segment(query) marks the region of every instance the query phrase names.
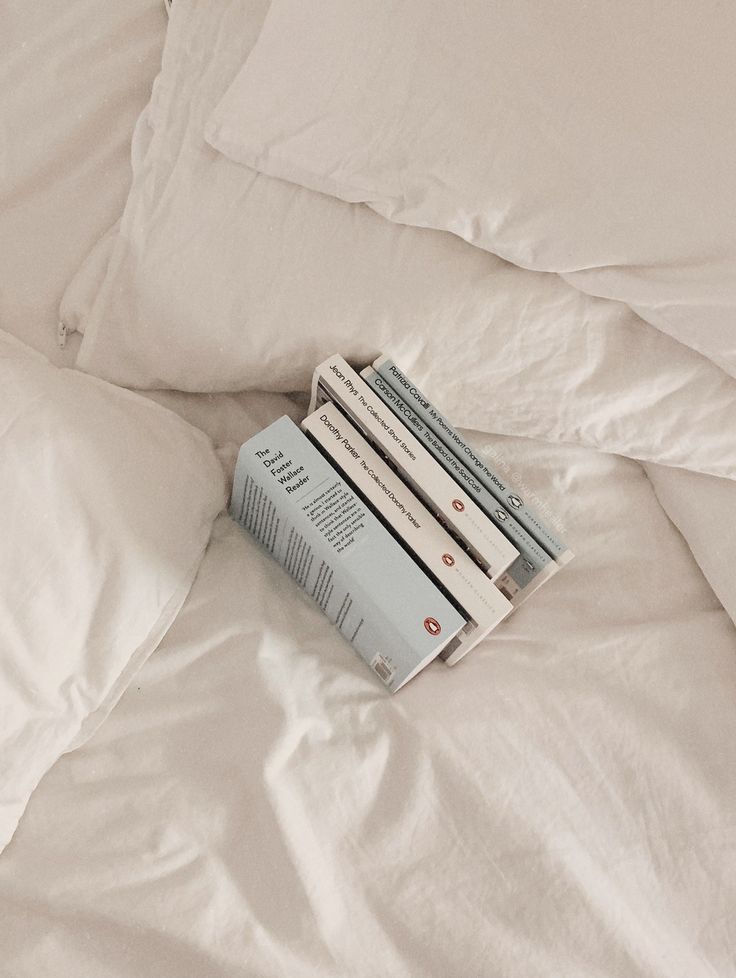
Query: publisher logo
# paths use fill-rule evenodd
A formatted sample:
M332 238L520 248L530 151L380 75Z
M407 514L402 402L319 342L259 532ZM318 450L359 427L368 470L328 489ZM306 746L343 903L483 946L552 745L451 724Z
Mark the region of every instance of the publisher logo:
M496 514L497 518L503 522L507 519L508 519L508 515L505 511L498 509L500 510L496 510Z
M456 511L460 512L464 511L465 507L463 502L457 498L452 501L452 506Z
M517 495L513 494L509 494L508 499L509 503L515 508L518 509L523 506L523 501Z
M442 561L446 566L451 567L455 565L455 560L453 556L447 552L442 555Z
M424 621L424 626L430 635L434 636L438 636L441 631L441 626L435 618L431 617L427 617Z

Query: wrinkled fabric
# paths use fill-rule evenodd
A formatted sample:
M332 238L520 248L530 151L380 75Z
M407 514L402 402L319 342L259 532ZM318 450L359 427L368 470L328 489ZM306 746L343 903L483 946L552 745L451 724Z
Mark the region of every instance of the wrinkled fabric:
M260 175L213 152L201 135L206 119L256 38L265 7L250 0L226 0L204 7L184 0L174 9L160 74L147 116L154 131L142 156L103 283L99 282L99 259L80 272L91 302L78 366L115 382L145 388L171 387L195 391L308 389L314 365L336 351L359 364L387 350L457 423L494 431L580 443L728 477L736 471L736 384L713 364L637 318L624 304L587 297L555 275L522 270L444 233L395 226L369 211Z
M436 662L393 699L283 570L227 517L221 517L192 591L172 628L104 724L85 746L62 758L37 789L11 846L0 860L0 935L6 971L15 978L85 976L173 978L438 976L697 978L732 974L736 872L736 633L637 462L581 448L476 434L473 445L525 475L559 517L576 558L472 654L451 670Z
M736 639L730 557L736 551L732 380L706 360L636 318L620 304L583 297L558 278L514 268L448 234L396 227L369 211L252 174L204 146L204 123L256 39L266 4L176 2L161 75L133 142L135 184L125 213L67 295L71 325L87 329L87 367L143 386L189 386L193 392L151 391L148 395L208 432L228 467L240 442L286 411L297 420L304 407L277 394L195 393L227 388L305 388L322 351L367 359L383 345L457 423L496 433L467 433L474 447L517 488L544 501L577 558L453 670L437 662L392 699L307 598L229 517L221 516L188 597L157 651L145 660L105 721L45 773L0 861L0 943L3 973L14 978L251 978L404 978L550 978L707 978L734 975L736 848ZM189 491L167 441L146 473L130 463L136 487L175 484L182 495ZM123 395L89 378L112 402L64 427L78 438ZM116 588L115 609L141 583L125 561L108 583ZM64 493L75 515L87 498L75 483ZM58 593L77 608L79 584L70 577ZM175 539L186 542L191 519L180 513ZM109 445L88 468L97 477Z

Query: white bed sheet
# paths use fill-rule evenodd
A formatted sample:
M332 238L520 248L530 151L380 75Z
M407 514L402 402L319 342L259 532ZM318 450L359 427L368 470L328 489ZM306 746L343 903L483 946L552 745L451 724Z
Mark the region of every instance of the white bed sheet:
M12 0L4 4L0 34L0 130L0 327L37 349L58 365L72 366L79 345L74 337L63 351L56 340L59 300L87 253L120 215L131 182L130 147L132 128L148 100L155 75L159 69L166 26L166 14L161 0L46 0L38 4Z
M4 978L168 978L418 976L513 978L721 978L736 975L736 637L730 555L736 553L734 481L658 466L663 459L728 473L734 442L700 404L700 446L684 426L681 441L658 437L658 425L629 430L612 446L609 408L601 404L601 448L640 453L649 464L579 446L482 436L560 513L577 558L481 648L452 671L437 664L391 699L305 597L227 517L222 517L192 592L170 633L91 741L59 761L42 782L0 864L0 972ZM56 306L84 253L119 215L129 180L128 143L158 65L165 21L159 0L134 0L129 4L45 1L40 7L10 6L1 123L6 140L0 238L4 261L0 325L60 361L75 355L55 348ZM228 467L240 441L283 412L298 416L299 405L278 395L196 395L151 393L213 436ZM664 412L669 397L666 368L651 397ZM644 390L626 402L632 418L647 404ZM573 435L582 438L596 415L581 415ZM609 357L600 369L627 369Z
M127 978L397 976L568 978L722 978L735 974L736 826L736 633L638 462L578 447L478 436L538 486L550 486L549 502L564 522L577 559L486 643L452 671L438 663L391 699L307 599L242 531L222 516L189 599L169 633L93 740L59 762L42 783L0 865L0 945L8 978ZM249 420L232 407L226 441L282 410L283 400L256 394ZM723 482L724 498L734 502L735 485ZM207 404L188 395L190 411Z

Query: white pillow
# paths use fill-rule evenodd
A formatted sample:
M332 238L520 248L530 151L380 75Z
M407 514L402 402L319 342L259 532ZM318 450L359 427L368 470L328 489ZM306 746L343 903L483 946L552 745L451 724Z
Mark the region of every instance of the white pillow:
M224 503L224 475L207 438L175 415L148 400L75 371L60 370L0 330L0 648L0 849L8 843L36 784L60 754L81 744L103 719L172 622L191 585L208 540L213 520Z
M558 0L534 7L526 4L413 0L391 5L374 0L274 0L258 43L210 121L207 138L224 153L260 171L352 202L367 201L377 212L399 223L447 230L522 267L557 272L588 293L624 300L646 319L709 356L736 375L736 70L736 7L714 0L658 5L634 2L572 4Z
M265 5L255 0L176 0L149 118L154 129L145 158L140 162L103 283L86 321L78 367L131 387L204 391L256 389L307 390L315 364L337 351L359 364L387 350L458 425L505 433L583 443L668 464L689 465L720 476L736 471L736 386L716 367L642 322L622 305L585 296L555 275L524 271L447 233L395 225L361 205L353 205L261 175L214 152L203 139L204 123L241 65L260 25ZM89 294L89 282L75 294Z
M124 204L131 180L129 150L131 130L150 94L151 83L159 67L167 22L160 0L75 0L69 3L2 3L0 38L0 254L2 258L2 285L0 289L0 322L2 328L65 366L73 363L73 344L62 352L57 348L56 331L60 298L82 259L99 235L116 220Z

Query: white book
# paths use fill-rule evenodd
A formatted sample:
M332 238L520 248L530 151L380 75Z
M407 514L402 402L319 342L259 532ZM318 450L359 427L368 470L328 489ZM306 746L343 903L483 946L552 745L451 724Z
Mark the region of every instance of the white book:
M333 355L316 368L313 380L310 413L327 401L333 401L343 410L366 439L395 466L400 476L452 534L457 537L492 580L498 578L519 556L518 551L492 523L472 499L438 463L429 451L395 417L378 395L340 355Z
M333 403L325 403L302 422L302 427L366 500L427 571L445 590L467 618L467 624L456 638L454 646L441 655L447 664L453 664L465 655L509 614L513 607L480 568L371 446Z
M557 572L558 565L549 554L516 520L508 509L489 493L482 483L424 423L414 410L416 400L411 404L403 400L379 372L367 366L360 374L400 421L423 443L438 462L458 484L462 485L491 522L506 536L519 552L519 556L494 583L516 608Z

